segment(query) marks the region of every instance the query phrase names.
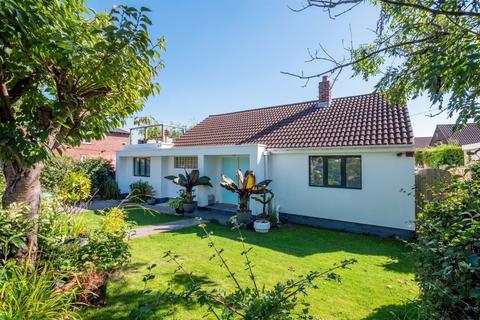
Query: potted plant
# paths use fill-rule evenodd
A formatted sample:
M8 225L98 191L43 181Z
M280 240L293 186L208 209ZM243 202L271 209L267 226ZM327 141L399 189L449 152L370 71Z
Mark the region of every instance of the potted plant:
M180 174L177 176L169 176L165 177L165 178L182 187L185 188L185 195L184 199L183 208L185 212L190 213L194 211L197 203L193 201L194 196L193 193L193 188L197 186L208 186L212 187L210 182L210 178L206 176L200 176L199 170L194 169L190 173L185 170L185 174Z
M184 208L183 208L185 196L185 192L182 190L181 189L178 193L180 194L175 198L168 201L168 204L170 208L174 209L177 214L183 214L184 212Z
M262 204L263 206L261 214L257 215L254 224L254 228L256 232L265 233L269 231L271 227L270 219L270 214L267 209L269 204L274 198L274 193L268 189L264 189L260 197L252 197L252 199Z
M239 186L231 179L222 174L221 177L221 186L226 189L237 194L239 198L239 209L237 213L237 222L247 224L251 222L252 218L251 210L250 212L249 207L249 199L252 194L262 194L267 187L271 180L265 180L257 184L256 183L256 179L253 170L247 170L244 175L240 169L237 172L237 177L239 182Z

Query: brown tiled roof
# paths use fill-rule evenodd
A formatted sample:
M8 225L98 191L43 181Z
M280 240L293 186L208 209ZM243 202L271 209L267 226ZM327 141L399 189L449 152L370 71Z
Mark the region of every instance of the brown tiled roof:
M175 147L215 145L263 144L271 148L331 147L413 144L413 134L407 108L396 107L392 108L382 97L376 94L355 96L333 99L328 107L319 107L316 100L305 102L209 116L175 141Z
M446 139L447 140L442 142L446 143L450 143L451 140L457 141L461 146L469 144L478 143L480 142L480 127L473 123L468 123L465 128L460 129L454 132L454 124L441 124L436 126L443 134Z
M430 145L432 138L433 137L415 137L414 139L415 147L418 148L422 148L430 146Z

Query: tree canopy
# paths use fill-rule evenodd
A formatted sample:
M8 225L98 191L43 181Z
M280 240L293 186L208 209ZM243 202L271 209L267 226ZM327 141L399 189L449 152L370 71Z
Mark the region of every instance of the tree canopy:
M437 106L440 112L446 112L450 117L458 114L457 123L461 125L472 119L480 125L480 47L479 43L480 29L480 2L475 0L336 0L308 0L303 7L293 9L297 11L302 11L313 7L322 8L333 18L347 13L361 3L368 2L380 8L380 16L377 22L375 38L372 42L349 47L344 58L333 57L322 46L315 51L309 51L311 61L325 62L329 65L323 71L313 74L283 72L307 81L326 74L331 74L336 78L347 67L352 67L354 75L369 79L376 75L381 77L375 87L376 91L383 93L391 102L404 106L407 100L426 93L432 103Z
M163 36L155 42L151 40L148 31L151 22L146 14L151 10L144 7L138 9L125 6L117 6L107 13L98 13L86 7L85 0L38 1L34 0L2 0L0 7L0 160L11 163L18 168L25 168L45 158L54 149L59 148L61 144L76 145L84 139L99 138L107 131L122 124L126 117L141 109L148 96L159 91L159 84L154 81L158 71L163 66L159 53L165 48Z

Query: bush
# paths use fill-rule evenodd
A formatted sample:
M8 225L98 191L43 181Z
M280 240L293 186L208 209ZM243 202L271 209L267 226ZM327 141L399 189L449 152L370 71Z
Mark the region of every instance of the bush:
M26 236L33 226L31 221L23 218L24 214L28 213L29 209L27 206L23 205L12 204L8 209L0 209L0 258L5 260L14 256L19 249L27 250Z
M429 202L424 203L422 212L418 213L417 228L418 242L413 245L416 258L416 276L420 284L422 301L434 319L480 319L480 313L480 241L480 164L470 169L471 178L466 179L458 178L443 189L439 197Z
M128 196L128 199L133 202L145 202L149 199L153 197L154 197L154 189L149 183L145 181L140 180L131 184L130 185L131 192Z
M69 157L49 157L45 162L45 164L41 174L41 180L42 188L46 191L53 193L57 193L60 191L60 187L65 175L68 173L75 171L75 163L73 159Z
M66 203L73 204L88 200L90 198L91 182L87 175L81 172L69 172L64 175L61 183L60 196L61 200Z
M0 319L80 319L75 311L74 298L75 296L73 291L67 292L62 292L55 288L57 281L61 280L50 267L46 266L38 267L32 271L26 264L22 266L14 263L11 263L0 270Z
M112 165L110 161L100 158L89 158L77 163L77 170L84 172L91 180L92 184L92 190L91 188L92 195L100 197L109 199L112 194L118 198L118 194L119 192L114 179L115 175L115 172Z
M439 168L443 166L460 166L464 165L464 154L462 149L460 146L446 145L442 144L434 147L420 148L416 150L416 161L417 165L423 166L427 166L431 168Z

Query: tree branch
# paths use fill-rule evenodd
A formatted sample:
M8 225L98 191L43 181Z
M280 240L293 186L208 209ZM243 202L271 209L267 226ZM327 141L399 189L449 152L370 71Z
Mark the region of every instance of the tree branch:
M455 11L432 8L416 3L402 1L390 0L378 0L383 3L391 5L407 7L435 14L449 16L461 16L480 17L480 13L473 11L467 11L461 10ZM364 1L365 0L336 0L338 1L330 0L307 0L307 4L299 9L289 8L293 11L298 12L303 11L310 7L316 7L323 8L329 10L344 5L352 4L355 6ZM335 17L339 16L346 12L350 11L353 7L339 14L335 15Z
M297 74L289 72L281 71L282 74L289 75L301 79L306 80L319 77L323 75L330 74L338 70L354 65L386 51L398 48L409 45L416 44L428 41L440 35L439 34L421 39L408 41L394 44L371 52L367 54L356 60L352 60L346 63L338 63L335 61L332 62L336 65L330 69L320 73L312 75Z

